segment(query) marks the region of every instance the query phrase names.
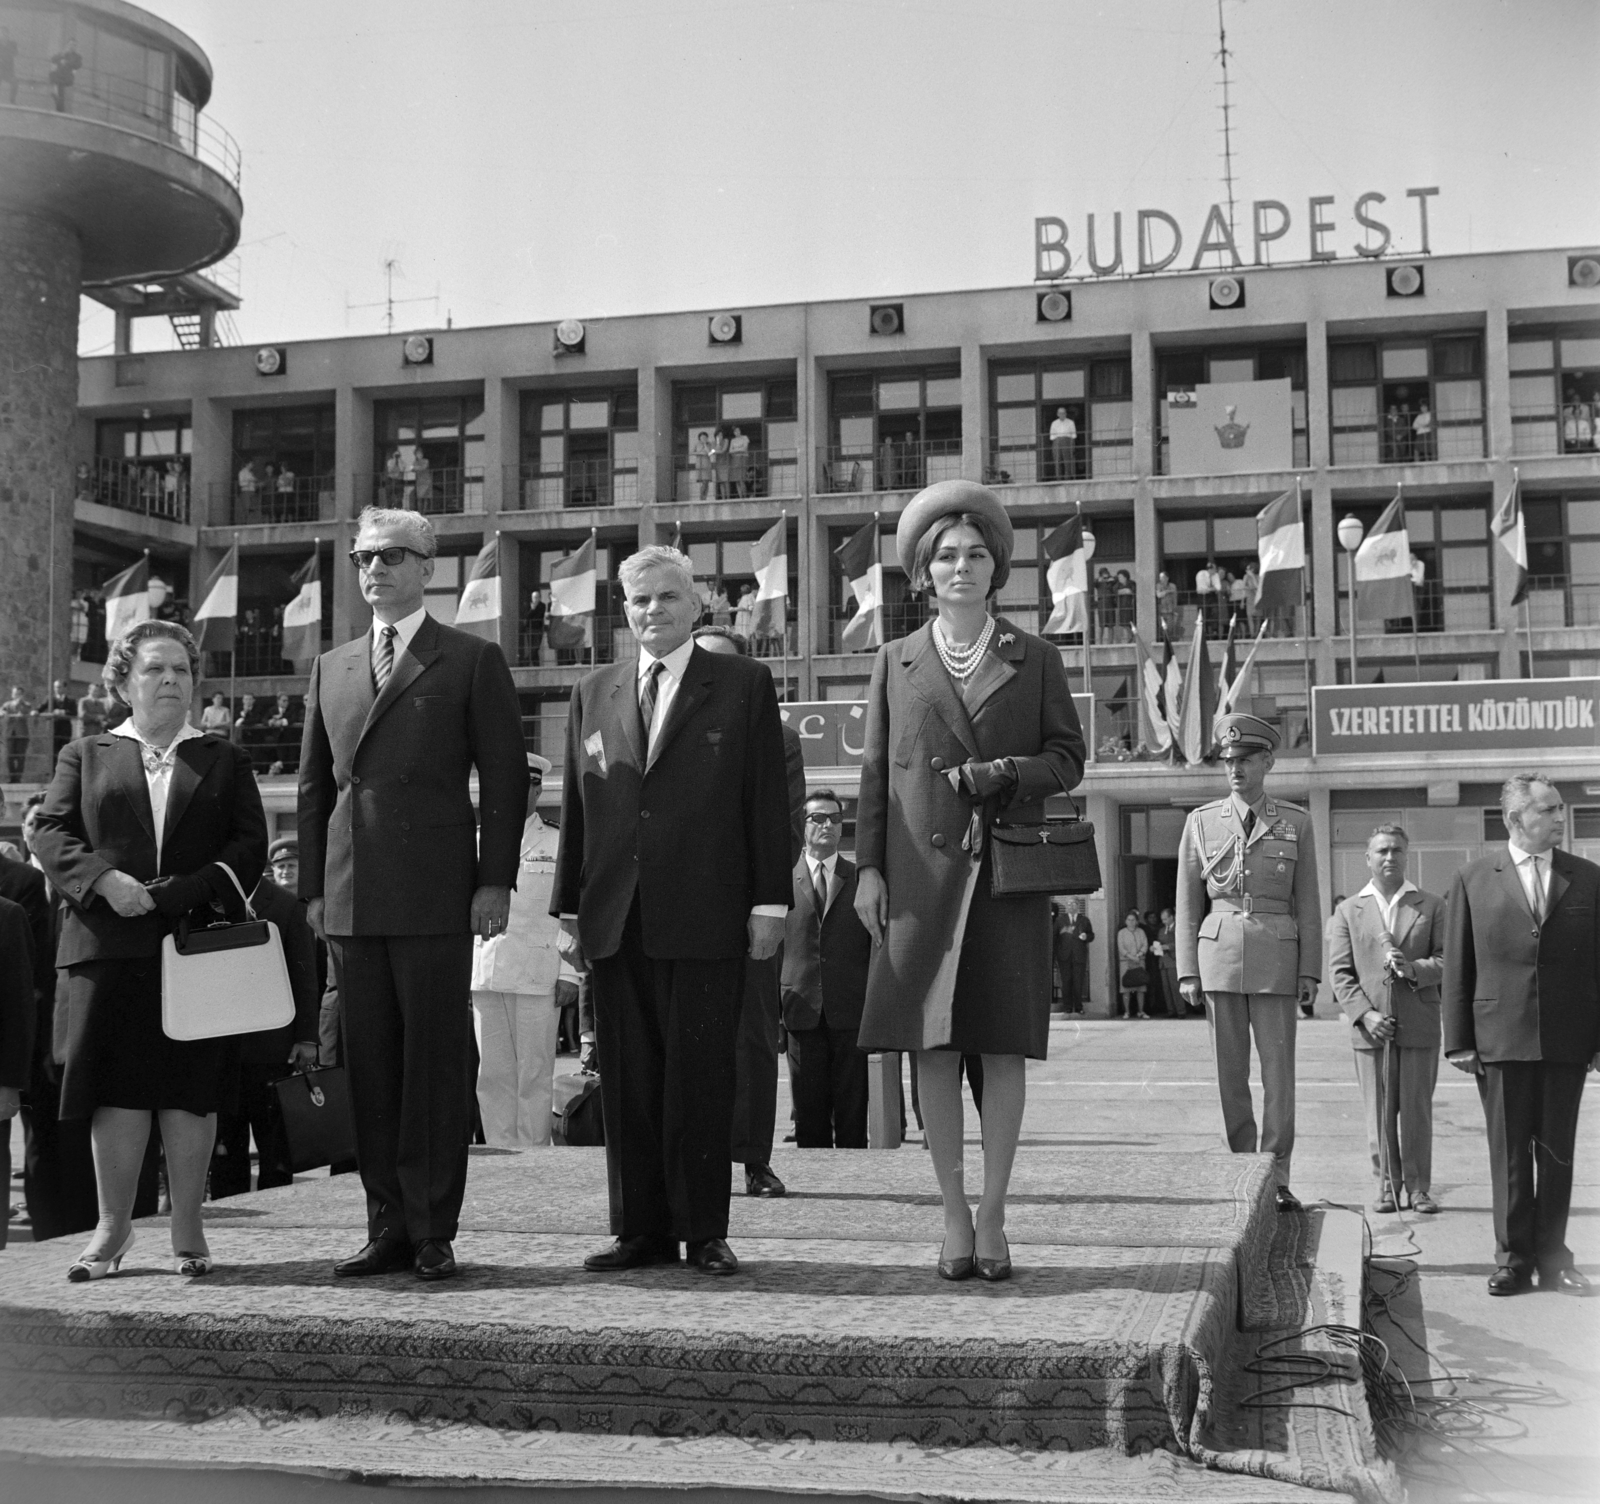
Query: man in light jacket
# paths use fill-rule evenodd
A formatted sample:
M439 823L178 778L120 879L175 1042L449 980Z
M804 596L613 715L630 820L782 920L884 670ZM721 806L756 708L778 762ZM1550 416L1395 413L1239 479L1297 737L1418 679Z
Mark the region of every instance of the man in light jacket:
M530 787L529 808L522 835L518 877L506 932L474 943L472 999L480 1062L476 1091L486 1142L495 1147L518 1148L551 1143L553 1070L557 1047L558 1015L554 995L559 974L558 921L548 914L559 834L544 823L535 806L549 760L529 752Z
M1345 1021L1351 1026L1357 1076L1362 1089L1373 1172L1378 1184L1372 1210L1381 1213L1395 1212L1403 1188L1413 1210L1430 1214L1440 1209L1431 1195L1432 1103L1440 1056L1440 986L1444 963L1445 914L1443 901L1406 880L1408 837L1400 826L1382 825L1374 830L1366 847L1371 883L1336 907L1327 932L1330 981Z

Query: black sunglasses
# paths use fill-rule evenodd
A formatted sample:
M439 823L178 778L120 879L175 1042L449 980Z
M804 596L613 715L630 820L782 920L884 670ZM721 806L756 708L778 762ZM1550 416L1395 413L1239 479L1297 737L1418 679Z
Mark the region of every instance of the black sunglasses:
M378 550L364 549L352 549L348 556L351 562L359 569L369 569L375 560L381 561L386 567L393 568L399 566L408 554L421 558L430 557L417 550L404 546L393 546Z
M843 816L839 813L817 812L808 812L805 817L807 823L828 824L842 823Z

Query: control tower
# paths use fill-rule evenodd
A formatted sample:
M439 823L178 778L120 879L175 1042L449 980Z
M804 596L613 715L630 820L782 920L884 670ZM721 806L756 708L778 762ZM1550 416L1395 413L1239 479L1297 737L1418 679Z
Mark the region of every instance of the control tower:
M200 273L234 250L240 231L239 154L230 136L202 114L211 94L211 63L190 38L143 9L117 0L0 0L0 678L42 695L67 666L75 485L69 447L77 407L79 296L84 292L118 311L118 348L126 350L131 317L157 313L171 317L185 343L209 343L216 310L236 306L238 300Z

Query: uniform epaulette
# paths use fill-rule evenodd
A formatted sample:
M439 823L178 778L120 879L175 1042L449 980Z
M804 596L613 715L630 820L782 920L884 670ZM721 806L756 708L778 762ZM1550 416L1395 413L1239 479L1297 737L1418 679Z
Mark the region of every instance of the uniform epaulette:
M1271 795L1274 806L1279 810L1288 810L1303 814L1309 814L1308 808Z

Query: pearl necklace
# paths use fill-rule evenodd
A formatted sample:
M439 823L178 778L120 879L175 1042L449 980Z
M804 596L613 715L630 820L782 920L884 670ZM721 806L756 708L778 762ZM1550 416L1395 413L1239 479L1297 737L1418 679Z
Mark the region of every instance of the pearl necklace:
M980 664L994 633L995 621L986 615L985 625L975 642L966 648L958 649L948 643L942 624L936 620L933 627L934 643L943 664L953 678L963 683L975 673Z

